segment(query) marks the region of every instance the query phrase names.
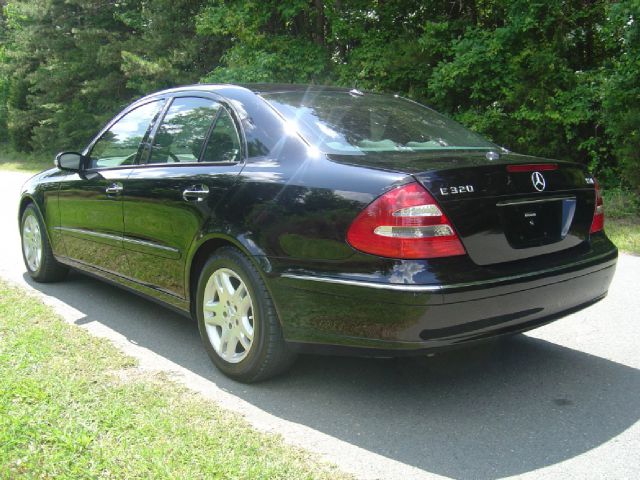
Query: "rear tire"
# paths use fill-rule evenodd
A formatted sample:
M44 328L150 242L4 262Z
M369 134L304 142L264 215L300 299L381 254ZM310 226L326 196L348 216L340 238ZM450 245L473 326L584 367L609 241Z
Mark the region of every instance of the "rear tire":
M28 273L35 281L43 283L54 282L62 280L67 276L69 268L55 260L46 231L46 227L38 211L33 204L29 204L24 211L21 220L21 242L23 259Z
M200 272L196 296L196 313L200 334L206 350L216 367L229 377L240 382L249 383L265 380L283 372L294 362L296 356L287 347L273 303L265 284L256 268L248 258L235 248L224 247L219 249L207 261Z

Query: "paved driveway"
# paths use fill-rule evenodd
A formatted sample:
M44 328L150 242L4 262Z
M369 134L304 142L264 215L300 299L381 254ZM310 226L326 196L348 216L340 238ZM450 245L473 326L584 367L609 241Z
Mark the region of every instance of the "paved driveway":
M443 477L484 479L517 476L528 478L640 478L640 293L640 258L622 255L609 297L584 311L511 340L429 358L382 360L303 356L288 375L253 387L235 383L216 372L200 345L196 324L144 299L75 272L64 284L35 285L26 276L20 255L16 215L18 190L27 175L0 171L0 276L35 289L68 320L110 339L128 353L140 359L142 369L170 371L176 378L226 407L243 413L258 429L280 432L286 440L318 453L361 478L428 478Z

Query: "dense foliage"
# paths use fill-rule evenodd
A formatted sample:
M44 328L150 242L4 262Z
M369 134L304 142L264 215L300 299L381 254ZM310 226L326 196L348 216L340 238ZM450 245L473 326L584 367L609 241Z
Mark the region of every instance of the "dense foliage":
M0 69L0 140L21 151L48 151L81 147L96 128L132 98L166 86L200 81L221 82L312 82L402 93L432 106L515 151L578 161L590 165L607 183L640 188L640 0L536 0L252 0L14 0L2 6Z

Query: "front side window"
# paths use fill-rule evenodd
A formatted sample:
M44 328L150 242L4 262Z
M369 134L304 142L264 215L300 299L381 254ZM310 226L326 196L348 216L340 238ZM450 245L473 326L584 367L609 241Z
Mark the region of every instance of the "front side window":
M89 168L106 168L134 164L140 144L148 134L149 128L162 107L164 100L158 100L143 105L132 110L126 114L107 130L94 145L89 156Z
M193 97L184 97L175 99L169 108L156 133L148 163L154 164L163 163L189 163L198 161L202 152L209 131L221 107L219 103L209 99Z

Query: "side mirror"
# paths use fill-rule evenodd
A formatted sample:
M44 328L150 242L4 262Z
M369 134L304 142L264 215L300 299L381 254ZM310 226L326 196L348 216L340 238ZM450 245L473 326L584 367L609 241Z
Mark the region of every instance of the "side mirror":
M58 168L62 170L77 172L82 171L83 161L83 155L79 153L75 152L62 152L57 155L55 159L55 163Z

